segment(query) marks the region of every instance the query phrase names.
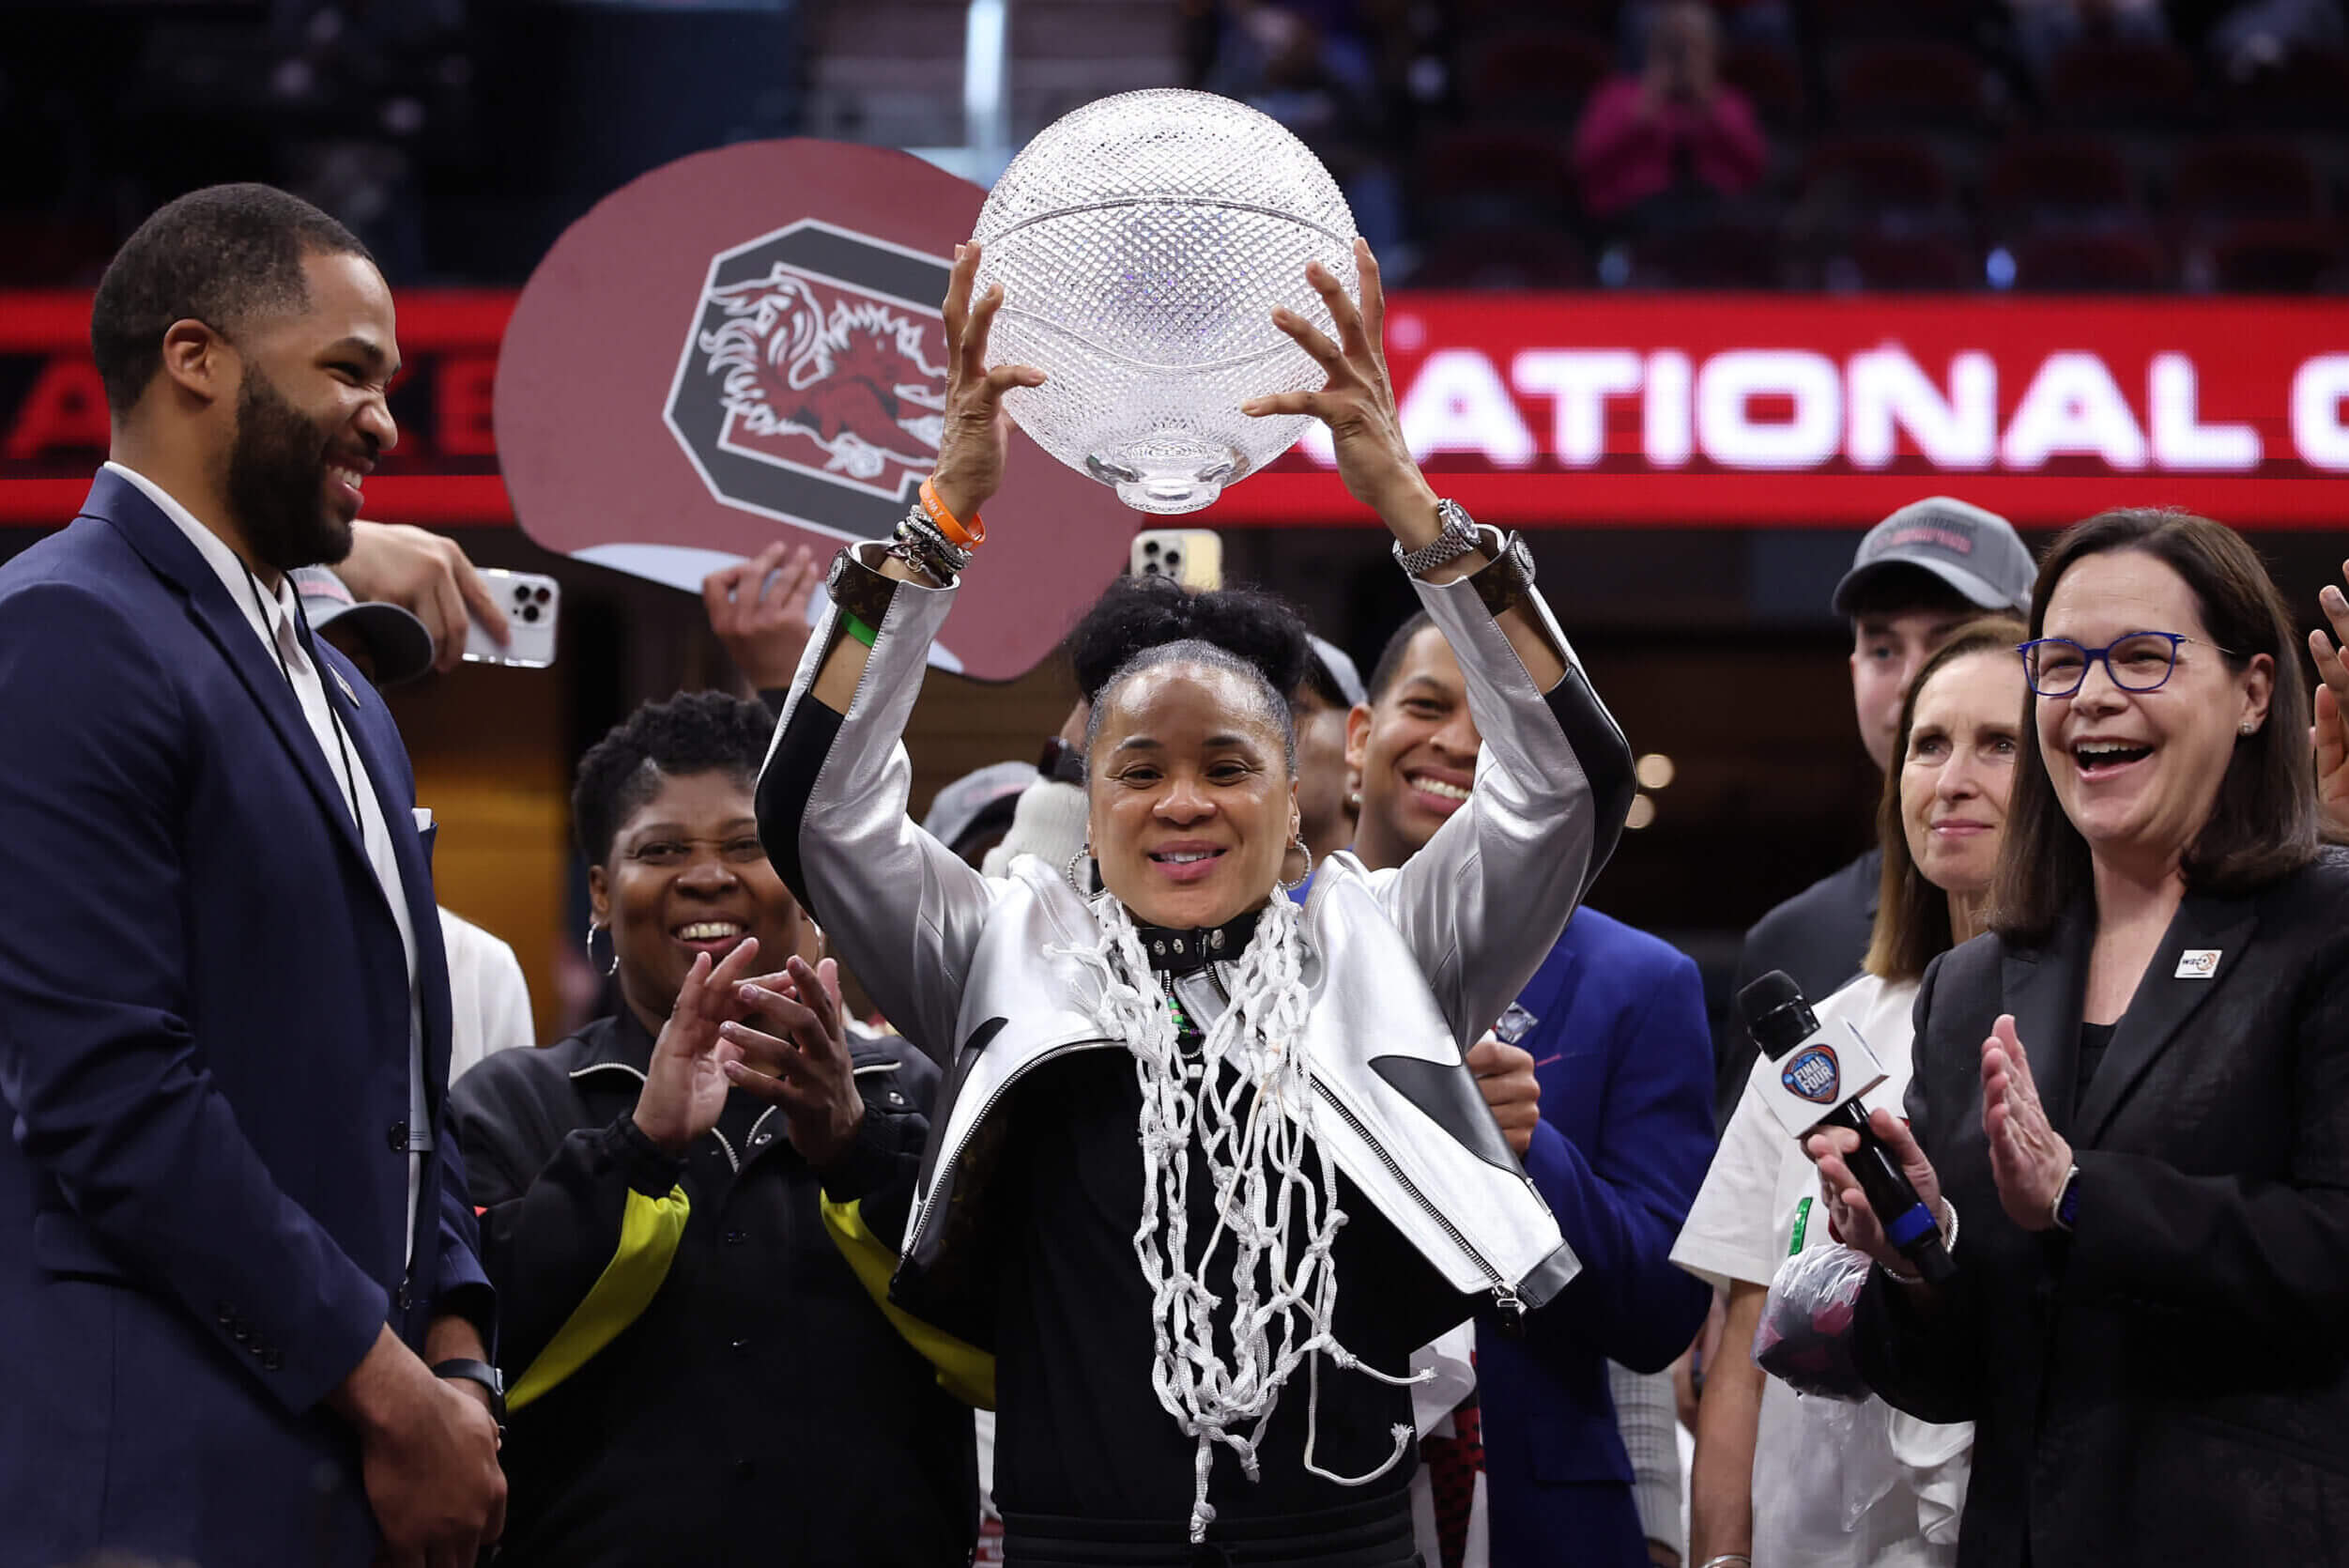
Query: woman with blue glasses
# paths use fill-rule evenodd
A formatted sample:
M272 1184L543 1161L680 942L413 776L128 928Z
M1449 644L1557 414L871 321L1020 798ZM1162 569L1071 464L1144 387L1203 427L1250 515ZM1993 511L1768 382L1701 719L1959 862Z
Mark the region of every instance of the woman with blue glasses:
M2340 1327L2349 1316L2349 867L2318 857L2306 691L2288 613L2252 549L2224 526L2182 513L2126 510L2091 518L2060 537L2042 564L2023 667L2032 690L1989 932L1935 961L1920 989L1908 1124L1880 1110L1874 1123L1943 1223L1959 1273L1948 1286L1922 1285L1885 1239L1846 1162L1857 1137L1842 1130L1809 1140L1837 1233L1878 1260L1855 1318L1863 1370L1889 1402L1930 1421L1976 1422L1973 1480L1960 1530L1960 1566L2340 1561L2349 1506L2349 1368Z

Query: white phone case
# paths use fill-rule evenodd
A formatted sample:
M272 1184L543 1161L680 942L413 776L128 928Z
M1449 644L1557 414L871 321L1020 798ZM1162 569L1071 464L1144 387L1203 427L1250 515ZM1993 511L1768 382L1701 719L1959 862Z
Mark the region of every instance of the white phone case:
M510 640L500 648L476 617L471 619L463 659L534 669L545 668L554 662L560 599L560 585L550 576L485 568L479 573L507 615Z

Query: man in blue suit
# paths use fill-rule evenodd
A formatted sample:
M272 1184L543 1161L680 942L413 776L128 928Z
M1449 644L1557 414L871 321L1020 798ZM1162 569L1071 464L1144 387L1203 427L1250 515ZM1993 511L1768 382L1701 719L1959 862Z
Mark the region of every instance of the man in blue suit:
M1711 1293L1670 1265L1668 1253L1712 1154L1712 1052L1697 973L1691 960L1652 937L1584 908L1495 1032L1468 1056L1490 1105L1582 1263L1583 1272L1512 1341L1480 1323L1476 1350L1493 1568L1642 1568L1651 1560L1608 1387L1607 1360L1654 1373L1684 1350L1707 1313ZM1467 799L1481 746L1458 664L1438 630L1422 615L1391 638L1349 724L1348 763L1359 775L1360 815L1354 851L1372 869L1402 864Z
M309 633L284 573L346 551L365 473L396 438L384 395L398 362L390 294L363 247L324 213L266 186L195 192L157 212L123 247L98 287L91 338L112 412L111 457L73 524L0 567L0 1099L14 1136L0 1145L0 1565L41 1568L103 1548L206 1564L469 1564L501 1521L488 1289L442 1108L450 1042L449 992L414 783L394 725L350 665Z

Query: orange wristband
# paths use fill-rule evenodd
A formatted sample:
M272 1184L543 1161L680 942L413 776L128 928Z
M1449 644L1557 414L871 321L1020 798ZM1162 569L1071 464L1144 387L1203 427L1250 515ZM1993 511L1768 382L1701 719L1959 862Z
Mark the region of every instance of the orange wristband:
M975 549L983 545L987 537L982 519L976 513L965 523L956 518L938 499L931 480L925 478L920 486L920 500L928 515L950 543L966 549Z

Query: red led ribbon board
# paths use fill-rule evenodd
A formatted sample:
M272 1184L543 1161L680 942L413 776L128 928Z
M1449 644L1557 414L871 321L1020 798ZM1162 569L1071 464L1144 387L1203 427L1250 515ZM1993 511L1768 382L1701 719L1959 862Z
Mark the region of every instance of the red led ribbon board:
M491 415L497 358L514 297L508 291L408 290L397 293L397 331L404 362L391 397L401 442L367 482L368 515L431 526L510 524L514 518L499 471ZM105 457L108 425L102 391L89 350L90 294L86 291L0 292L0 526L52 528L71 519L87 493L93 470Z
M1919 496L1944 490L2034 526L2057 526L2115 504L2177 504L2255 529L2337 526L2349 509L2349 306L2272 300L1405 295L1389 303L1385 333L1405 433L1437 487L1486 520L1522 525L1589 523L1787 527L1866 525ZM1211 526L1353 521L1360 509L1332 504L1327 443L1309 440L1205 514Z
M1859 527L1926 493L1955 493L2033 526L2055 527L2112 504L2180 504L2254 530L2341 527L2349 515L2349 303L2268 300L1482 295L1405 295L1389 301L1389 354L1408 433L1438 487L1487 519L1521 525ZM513 298L499 294L409 290L399 293L401 345L408 364L393 400L403 444L368 485L371 515L441 526L511 522L489 419L497 353ZM0 294L0 524L51 527L72 515L103 453L105 414L86 349L87 293ZM1309 441L1197 516L1208 527L1369 524Z

